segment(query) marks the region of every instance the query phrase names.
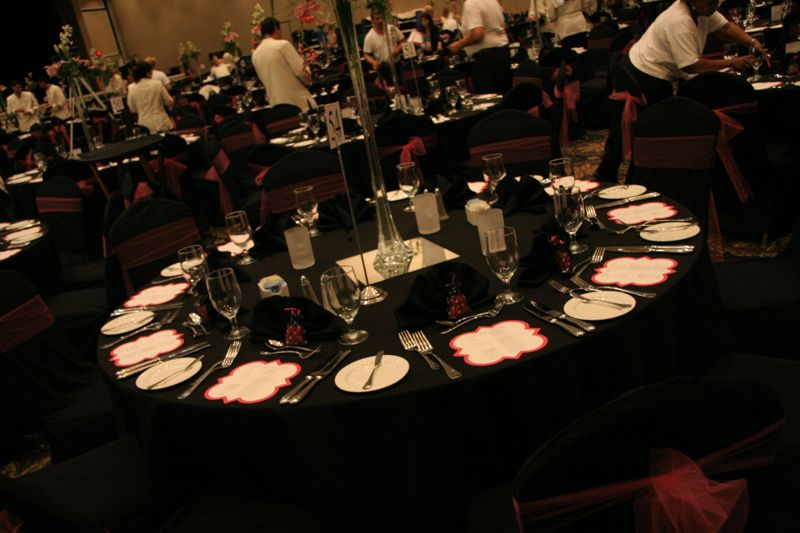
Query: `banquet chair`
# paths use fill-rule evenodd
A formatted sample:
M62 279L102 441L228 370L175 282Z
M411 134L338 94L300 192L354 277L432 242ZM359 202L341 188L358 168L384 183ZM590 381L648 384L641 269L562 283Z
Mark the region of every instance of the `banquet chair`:
M389 104L386 92L373 85L369 84L366 86L367 92L368 105L371 114L380 114L389 110ZM354 90L352 87L344 91L341 91L341 104L343 105L347 102L347 97L354 95Z
M300 126L300 116L301 110L299 107L289 104L278 104L262 111L258 115L258 125L261 130L268 138L279 137L288 132Z
M375 129L375 136L383 174L388 190L397 189L397 168L398 163L416 162L424 179L442 171L442 163L437 156L438 137L433 123L429 117L412 115L398 112L385 115Z
M456 81L462 80L469 81L467 75L460 71L453 69L443 69L436 72L432 75L432 79L438 81L443 94L446 87L456 85Z
M489 490L475 498L468 517L468 532L540 531L596 532L671 531L699 532L718 531L722 524L747 526L746 531L789 531L797 522L776 529L763 527L791 508L793 494L784 494L779 500L762 498L781 471L772 467L785 415L777 393L764 385L729 379L697 376L674 378L630 391L576 420L537 449L520 468L511 485ZM748 515L748 489L751 495Z
M554 137L558 139L559 145L563 150L571 141L581 137L584 132L584 128L580 113L581 83L588 81L589 73L582 69L578 54L570 48L553 48L539 57L539 62L547 75L545 79L543 88L552 98L554 103L553 107L551 124Z
M421 96L423 102L427 99L430 92L430 87L423 68L415 62L408 62L400 68L398 74L402 79L401 83L403 86L405 93L411 96Z
M41 433L51 448L55 462L90 449L114 438L116 434L116 427L112 413L110 397L97 366L78 353L72 340L57 324L57 320L44 300L36 291L23 273L1 270L0 275L0 289L3 295L0 305L0 321L3 333L0 343L0 394L3 404L14 409L37 430ZM73 296L73 301L81 296Z
M498 111L478 122L470 131L467 139L470 155L469 166L477 176L482 172L482 156L494 153L502 153L508 176L516 176L525 173L547 175L548 169L547 162L558 154L551 143L550 127L547 122L526 112L511 109Z
M527 112L534 116L542 116L543 112L543 92L540 86L530 83L518 83L513 86L503 97L501 104L501 109L514 109Z
M148 198L135 204L121 213L108 232L108 254L117 260L124 286L111 286L112 303L116 305L123 297L131 295L159 274L162 269L175 261L178 249L199 242L200 234L187 204L172 200L160 198ZM112 277L106 282L114 284L118 278Z

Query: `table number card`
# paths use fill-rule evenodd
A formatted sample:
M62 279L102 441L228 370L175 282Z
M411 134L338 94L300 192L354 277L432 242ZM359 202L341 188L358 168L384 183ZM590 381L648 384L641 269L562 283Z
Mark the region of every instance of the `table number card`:
M592 282L602 285L616 285L622 287L631 285L640 286L651 286L665 282L678 266L678 262L670 258L652 258L645 256L643 257L621 257L609 260L603 266L596 269L596 273L591 278Z
M662 202L650 202L641 204L634 204L627 207L614 209L608 212L608 218L621 224L630 225L654 220L671 218L677 215L677 211L674 207Z
M118 96L110 97L109 101L111 108L113 114L117 114L123 111L124 109L122 98Z
M454 356L463 358L466 363L473 366L488 366L496 364L508 359L519 359L523 354L538 351L547 345L549 339L539 333L540 328L531 328L528 323L516 320L510 320L497 323L491 326L482 326L473 331L462 334L451 340L450 347L455 350Z
M147 305L159 305L173 300L189 288L190 284L186 282L179 282L175 283L163 284L144 289L132 297L122 305L127 308L137 307Z
M328 139L330 148L335 149L345 142L345 133L343 125L341 108L338 102L324 104L324 113Z
M204 396L209 400L222 400L225 404L233 402L248 404L262 402L274 396L280 388L290 385L291 379L300 373L301 368L298 364L293 362L285 363L279 360L268 361L256 361L240 365L227 375L218 379L218 383L207 389Z
M113 349L110 353L111 357L110 359L113 364L118 367L125 367L133 365L143 361L152 360L159 356L173 351L181 347L184 343L183 334L179 333L175 330L162 330L151 334L142 336L133 341L122 344Z
M401 46L402 46L402 53L404 59L412 59L416 58L417 53L416 52L416 48L414 43L408 41L404 41Z

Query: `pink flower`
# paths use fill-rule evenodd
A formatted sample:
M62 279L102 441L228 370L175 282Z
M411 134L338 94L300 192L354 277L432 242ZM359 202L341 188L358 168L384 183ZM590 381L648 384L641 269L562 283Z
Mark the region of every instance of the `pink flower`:
M252 26L250 32L251 30L251 34L259 36L261 35L261 31L259 26Z
M46 74L50 77L56 77L58 74L60 67L61 62L59 62L50 65L46 67Z
M103 53L101 50L96 50L95 52L95 56L98 58L102 57Z

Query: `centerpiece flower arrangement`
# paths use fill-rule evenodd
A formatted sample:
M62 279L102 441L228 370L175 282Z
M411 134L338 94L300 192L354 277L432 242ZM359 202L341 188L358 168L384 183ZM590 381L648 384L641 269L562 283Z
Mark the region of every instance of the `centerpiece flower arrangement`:
M114 61L104 55L103 51L92 48L89 55L89 70L102 85L103 87L107 85L117 67Z
M200 55L200 49L195 46L193 42L190 40L185 43L178 43L178 52L179 60L185 71L189 70L191 60L193 59L197 60Z
M225 52L230 54L235 57L240 56L240 51L238 42L239 36L238 32L231 30L232 25L230 21L226 21L223 25L221 32L220 32L223 38L223 45Z
M73 39L73 28L69 25L64 25L59 35L59 43L54 45L55 55L53 59L53 63L45 67L46 74L51 77L61 79L65 81L70 82L77 78L86 79L90 73L91 62L87 59L79 58L77 52Z
M252 36L251 45L254 50L257 47L261 41L262 38L260 25L265 16L265 12L262 6L257 2L254 7L254 10L251 16L251 29L250 31ZM274 17L274 2L273 4L272 12Z

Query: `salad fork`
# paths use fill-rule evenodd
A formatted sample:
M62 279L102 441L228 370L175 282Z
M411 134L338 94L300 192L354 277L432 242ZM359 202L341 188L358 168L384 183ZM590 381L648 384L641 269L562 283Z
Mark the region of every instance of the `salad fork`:
M465 324L477 319L497 316L504 306L504 302L498 300L492 309L486 311L463 317L455 321L437 321L437 323L443 326L449 326L445 330L438 332L441 334L447 334L451 332Z
M433 351L432 346L428 339L422 331L418 331L411 334L416 343L416 347L415 350L422 355L428 355L434 358L444 370L449 379L456 379L462 377L462 374L452 367L437 355Z
M177 396L177 399L182 400L188 398L209 375L220 368L228 368L232 363L241 348L241 341L237 340L232 342L229 346L225 356L222 360L216 362L198 378L183 392Z
M618 292L621 292L644 298L655 298L657 294L653 292L640 291L632 290L614 286L606 286L600 287L593 285L579 277L578 275L574 275L569 279L581 289L594 291L601 290L614 290Z
M601 263L603 259L605 252L605 246L597 246L594 250L592 256L584 262L576 265L577 271L573 270L575 273L575 275L579 275L583 273L589 265Z
M619 309L624 309L630 307L630 305L621 303L602 300L595 300L587 298L576 291L581 290L588 290L586 289L571 289L551 279L546 283L560 293L565 294L582 301L588 303L603 305Z
M415 351L420 354L432 370L439 370L440 368L439 364L434 360L430 358L425 354L421 352L417 349L417 342L408 330L404 330L398 333L399 340L400 340L403 347L406 351Z

